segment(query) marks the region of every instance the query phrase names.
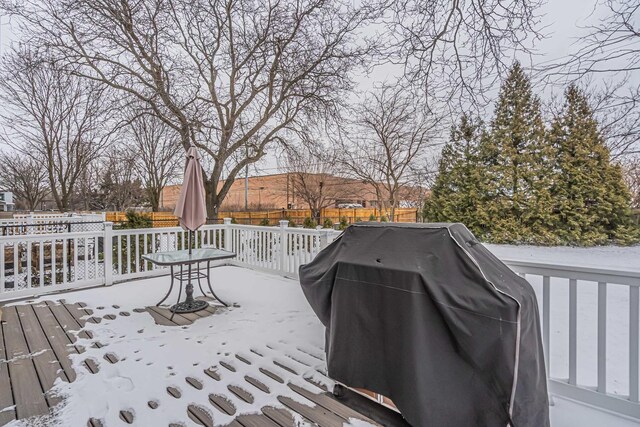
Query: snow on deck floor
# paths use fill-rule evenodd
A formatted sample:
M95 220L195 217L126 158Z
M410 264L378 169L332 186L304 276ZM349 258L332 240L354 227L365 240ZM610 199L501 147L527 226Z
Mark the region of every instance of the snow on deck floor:
M216 425L224 425L241 413L256 413L264 405L282 406L275 398L280 394L302 402L300 397L286 386L273 381L269 382L270 395L254 393L256 400L253 404L245 403L229 393L226 388L229 383L244 386L245 365L233 357L237 353L251 357L251 349L261 349L270 370L275 368L271 361L284 352L300 348L317 353L323 346L324 330L306 301L298 283L278 276L235 267L221 267L212 272L214 290L225 301L239 305L199 320L186 327L169 327L156 325L148 313L135 313L133 309L152 305L162 298L168 287L169 277L153 278L63 294L41 299L64 299L68 302L83 302L99 317L124 311L132 313L129 317L118 316L113 320L104 319L98 324L87 323L85 328L93 331L93 339L77 341L86 348L86 353L71 356L79 376L74 383L57 382L55 389L67 397L54 418L16 422L16 425L83 426L91 416L103 420L106 426L123 424L118 415L120 410L130 410L135 416L135 425L166 425L173 422L185 425L196 425L187 416L187 405L194 404L206 409L212 414ZM551 408L552 427L582 426L587 427L615 426L630 427L639 424L562 399L556 399L556 405ZM210 409L208 394L217 392L229 396L238 410L234 416L225 416ZM225 381L217 382L203 375L203 370L224 361L236 367L236 373L224 371ZM88 357L92 357L100 366L98 374L91 374L79 365ZM279 369L278 374L297 385L309 388L309 384L299 377ZM201 392L187 385L184 379L188 376L195 377L206 385ZM172 398L165 389L170 386L177 387L183 395L180 399ZM330 386L330 380L311 369L306 373ZM113 365L105 361L104 354L112 352L121 360ZM151 400L158 401L159 407L153 411L146 403ZM90 347L95 340L107 346L99 349ZM310 357L319 369L324 368L324 364ZM176 301L177 291L167 301Z
M236 353L252 358L251 349L258 349L265 357L263 363L286 380L306 388L311 386L299 377L277 368L271 362L283 352L297 347L321 354L324 333L323 328L309 307L297 283L277 276L234 267L221 267L212 272L214 290L226 302L239 304L184 327L157 326L149 313L136 313L132 309L155 305L168 290L169 277L154 278L58 295L54 299L64 299L68 302L84 302L96 317L115 314L115 320L104 319L98 324L87 323L85 329L93 331L93 340L79 339L77 343L85 347L86 352L71 357L79 377L72 383L58 382L54 389L67 397L54 419L41 420L40 425L84 426L91 417L103 420L106 426L121 425L119 410L130 410L135 416L135 425L158 426L173 423L197 425L187 417L187 405L194 404L206 409L214 418L215 425L225 425L241 414L258 412L265 405L281 406L275 397L286 396L301 402L305 402L284 384L261 378L270 388L272 394L254 393L256 400L253 404L245 403L228 392L227 385L234 384L246 387L244 378L246 365L235 358ZM237 411L234 417L211 411L208 395L216 392L230 397ZM223 360L236 368L237 372L223 371L224 381L217 382L205 375L203 370ZM92 375L79 365L89 356L99 364L99 372ZM199 379L206 387L200 391L190 386L184 380L189 376ZM183 396L178 399L170 396L165 389L170 386L178 388ZM103 359L106 353L115 353L120 360L113 365ZM330 385L328 380L310 368L315 380ZM153 411L146 403L152 400L158 401L159 407ZM95 340L106 346L99 349L90 347ZM307 362L324 365L320 360L308 357ZM130 317L117 316L122 311L131 312ZM176 301L177 292L166 301ZM278 351L269 351L267 344ZM33 425L33 420L24 424Z

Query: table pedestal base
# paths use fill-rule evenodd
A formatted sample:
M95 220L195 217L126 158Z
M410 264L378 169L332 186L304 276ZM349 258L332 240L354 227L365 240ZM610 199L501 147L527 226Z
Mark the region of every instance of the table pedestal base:
M176 313L189 313L198 311L204 309L209 305L207 301L201 300L193 300L189 301L184 301L174 305L170 307L171 312Z

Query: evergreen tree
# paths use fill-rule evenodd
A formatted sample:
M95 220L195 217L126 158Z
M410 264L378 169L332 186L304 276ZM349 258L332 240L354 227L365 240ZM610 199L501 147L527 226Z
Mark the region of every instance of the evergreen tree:
M516 61L501 87L488 143L484 145L482 156L488 162L486 204L484 209L491 220L490 239L497 242L536 243L555 244L553 206L550 192L551 180L548 169L553 153L550 146L546 143L544 122L541 115L539 99L533 94L530 82L520 64Z
M484 133L482 121L472 119L465 113L461 118L459 124L452 127L449 141L442 150L439 166L439 172L429 198L425 204L424 215L429 221L448 222L463 222L475 235L483 236L487 219L480 208L483 195L483 167L479 155L482 137Z
M549 141L554 147L557 153L555 165L557 178L552 190L558 220L557 233L564 242L572 244L589 245L606 243L612 240L622 243L631 242L634 238L630 220L630 195L622 177L622 172L619 166L611 164L609 151L598 129L598 125L586 97L576 85L570 85L565 94L565 104L560 115L554 119L549 136Z

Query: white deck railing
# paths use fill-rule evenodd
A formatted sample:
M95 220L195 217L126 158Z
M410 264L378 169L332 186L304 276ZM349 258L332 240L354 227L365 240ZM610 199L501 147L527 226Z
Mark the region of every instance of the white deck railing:
M551 393L586 403L609 411L640 420L639 385L640 305L640 273L636 272L546 264L504 259L505 263L532 283L539 299L545 357ZM12 236L0 236L0 301L95 285L109 285L138 278L167 274L167 270L152 265L141 258L146 253L187 248L187 233L181 228L162 228L113 230L111 223L105 223L103 231ZM282 221L279 227L269 227L234 225L227 218L223 224L203 226L195 235L195 247L208 246L230 250L238 254L232 264L296 277L299 266L311 260L341 233L333 230L313 230L287 227L287 221Z
M615 270L600 268L550 264L516 260L502 259L509 267L524 276L535 288L541 311L542 333L550 392L640 420L639 388L640 302L640 272Z

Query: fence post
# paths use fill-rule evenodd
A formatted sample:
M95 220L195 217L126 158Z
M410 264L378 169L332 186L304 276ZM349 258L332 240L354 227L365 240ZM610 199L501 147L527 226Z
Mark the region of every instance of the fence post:
M106 287L113 284L113 222L105 222L104 225L103 250L104 279Z
M289 222L288 220L279 220L280 228L280 272L284 274L287 272L287 248L288 244L287 233Z
M224 240L224 249L228 251L232 251L231 232L230 226L232 222L232 218L224 218L223 220L224 228L224 232L223 236Z

